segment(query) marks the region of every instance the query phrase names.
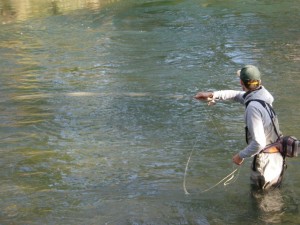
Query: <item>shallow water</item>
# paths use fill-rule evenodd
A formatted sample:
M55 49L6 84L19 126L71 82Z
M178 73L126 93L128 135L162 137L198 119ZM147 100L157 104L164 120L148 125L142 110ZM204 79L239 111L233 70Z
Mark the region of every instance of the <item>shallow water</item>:
M197 1L193 0L155 1L134 0L118 1L17 1L1 0L0 5L0 155L0 224L274 224L297 224L299 220L299 159L288 159L288 168L282 189L265 195L256 194L256 198L251 197L249 183L250 158L240 169L238 179L226 187L222 184L205 193L201 192L212 186L235 169L231 162L232 155L245 146L243 130L243 106L226 102L210 107L201 102L194 101L192 97L198 90L239 89L239 83L234 74L243 64L255 64L262 70L264 84L276 98L274 105L279 116L282 132L300 137L298 101L299 89L299 36L300 2L291 0L287 1ZM191 150L194 149L187 171L186 186L191 195L184 195L183 184L185 167Z

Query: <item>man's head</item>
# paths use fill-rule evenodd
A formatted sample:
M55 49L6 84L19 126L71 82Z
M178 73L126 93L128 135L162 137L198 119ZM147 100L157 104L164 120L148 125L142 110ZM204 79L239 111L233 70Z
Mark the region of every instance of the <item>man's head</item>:
M242 83L248 90L254 90L258 88L261 84L261 76L260 72L257 67L256 67L252 65L245 65L241 70L237 71L238 76L239 76Z

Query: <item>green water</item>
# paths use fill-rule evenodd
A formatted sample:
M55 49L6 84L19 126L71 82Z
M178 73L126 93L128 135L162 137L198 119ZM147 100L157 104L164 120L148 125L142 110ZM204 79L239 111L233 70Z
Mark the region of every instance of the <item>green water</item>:
M288 160L288 168L283 186L280 190L255 198L251 197L249 184L250 158L241 168L237 180L228 186L220 185L205 193L200 192L214 185L234 170L230 157L245 146L243 130L243 106L227 102L208 107L204 103L193 100L192 96L199 90L240 89L235 73L244 64L256 64L263 73L263 83L275 97L275 109L278 114L282 132L300 137L299 87L300 35L299 27L300 13L300 2L295 0L279 1L268 0L262 1L244 0L240 1L196 0L151 1L141 0L100 1L94 0L59 1L41 0L21 1L0 0L0 219L0 224L155 224L250 224L298 224L300 219L299 210L300 179L299 170L299 158ZM184 171L190 152L194 149L187 172L186 186L191 195L185 195L183 189Z

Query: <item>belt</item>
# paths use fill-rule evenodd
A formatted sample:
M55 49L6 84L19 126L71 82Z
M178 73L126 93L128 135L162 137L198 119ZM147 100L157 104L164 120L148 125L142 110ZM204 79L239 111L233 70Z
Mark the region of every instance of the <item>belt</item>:
M262 151L265 153L275 153L279 152L279 151L278 147L274 146L267 148Z

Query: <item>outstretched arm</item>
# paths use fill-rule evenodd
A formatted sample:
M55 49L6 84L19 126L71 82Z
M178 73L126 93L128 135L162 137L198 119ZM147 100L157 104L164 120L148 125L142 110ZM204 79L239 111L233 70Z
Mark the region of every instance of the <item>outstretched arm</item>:
M205 100L209 101L216 100L233 100L239 102L243 104L244 103L244 99L243 96L245 93L244 91L226 90L220 90L222 91L208 92L199 92L193 97L199 100Z

